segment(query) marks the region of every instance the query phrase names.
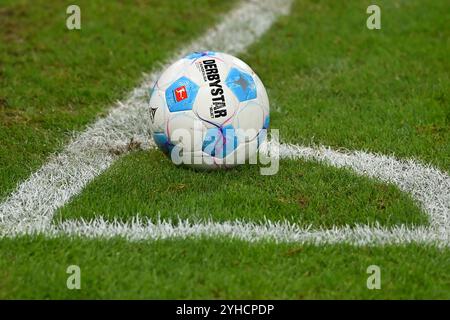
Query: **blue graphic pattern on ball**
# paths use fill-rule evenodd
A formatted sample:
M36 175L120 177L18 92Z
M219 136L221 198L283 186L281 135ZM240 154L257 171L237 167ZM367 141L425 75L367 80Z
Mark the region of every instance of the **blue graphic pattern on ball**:
M182 77L175 81L170 87L166 89L165 94L166 102L170 111L173 112L192 110L195 99L199 90L199 86L189 79L185 77ZM176 90L185 90L186 98L178 99L177 102Z
M234 151L238 145L238 138L236 134L235 130L232 125L228 125L224 127L219 127L208 129L204 139L202 148L203 152L207 153L214 157L219 158L223 158Z
M164 133L153 133L153 137L155 142L160 149L167 154L171 154L170 153L174 146L169 140L166 134Z
M215 52L213 51L204 51L200 52L194 52L190 54L189 54L184 58L188 59L192 59L191 60L200 58L204 56L214 56L215 54Z
M270 121L270 117L268 114L265 118L263 126L263 128L259 131L257 139L257 145L258 147L266 140L267 136L267 130L269 126Z
M270 122L270 117L268 114L265 118L263 126L263 129L268 129Z
M246 101L248 100L255 99L257 95L256 90L256 86L254 81L251 75L236 68L232 68L229 73L225 82L226 84L236 96L240 102Z

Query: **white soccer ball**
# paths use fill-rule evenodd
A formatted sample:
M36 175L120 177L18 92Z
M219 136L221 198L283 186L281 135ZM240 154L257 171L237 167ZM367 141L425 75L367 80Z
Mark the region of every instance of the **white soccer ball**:
M248 159L256 154L260 145L265 139L269 121L269 101L263 83L250 67L240 59L224 53L207 51L192 53L174 63L164 71L152 89L149 108L153 138L158 147L168 155L175 164L184 164L192 167L209 169L229 167L245 163Z

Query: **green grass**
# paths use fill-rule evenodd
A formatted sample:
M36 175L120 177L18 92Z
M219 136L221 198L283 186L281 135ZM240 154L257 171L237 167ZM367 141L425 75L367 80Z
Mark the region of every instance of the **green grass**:
M382 225L390 226L403 224L412 225L428 224L427 218L407 195L400 192L396 187L362 177L357 177L348 171L302 161L281 161L279 173L272 176L261 176L257 166L247 166L234 170L203 173L188 169L175 168L169 159L157 150L147 152L139 152L128 155L115 163L112 168L98 178L70 203L61 209L55 220L70 218L90 218L101 216L111 220L118 218L125 220L138 214L147 217L203 219L211 218L222 221L239 219L250 221L262 221L266 218L273 221L288 220L303 225L312 225L316 227L327 227L378 222Z
M280 129L281 139L286 142L329 145L336 148L361 149L404 157L412 157L450 172L450 124L448 59L450 6L447 1L378 1L382 11L382 30L370 31L365 26L367 1L296 1L290 15L282 18L241 57L259 74L268 90L271 103L271 127ZM45 239L39 237L0 241L0 298L410 298L450 298L450 250L418 245L370 247L359 248L346 245L313 246L264 242L251 244L229 239L205 239L128 242L120 240ZM139 4L154 10L142 10L127 3L108 3L104 7L86 2L81 5L86 20L81 34L64 31L65 12L48 3L36 5L35 12L27 11L22 2L0 10L0 32L2 38L0 52L0 109L0 197L42 163L49 153L58 149L70 130L81 130L115 100L121 97L139 82L140 72L149 70L176 47L213 22L211 6L220 12L231 5L200 1L191 7L159 2L157 6ZM158 150L134 152L124 156L57 213L56 219L104 217L127 220L136 214L151 217L212 218L219 221L238 219L253 221L286 219L300 224L326 227L379 222L382 226L427 224L427 219L411 198L393 186L358 176L349 171L303 161L281 160L279 173L274 176L261 176L256 166L245 166L229 171L202 173L173 166ZM82 268L82 291L71 291L66 288L66 267L75 263ZM382 274L382 290L374 291L366 289L366 268L373 264L380 266ZM32 28L32 22L43 20L51 22L42 29ZM142 30L143 24L155 32L147 33ZM13 6L23 10L9 10Z
M181 6L175 1L77 1L81 10L81 31L69 31L66 27L66 7L74 2L68 1L51 2L40 0L36 1L4 1L0 9L0 142L0 199L13 189L16 184L38 168L49 155L63 145L71 132L81 130L120 98L124 97L132 88L138 85L143 72L148 72L175 50L219 20L216 12L224 12L232 7L233 1L212 1L202 0Z
M248 299L287 298L292 299L323 298L365 298L369 299L426 298L448 299L450 295L450 275L448 267L450 262L450 252L430 247L413 246L400 247L358 248L345 245L326 246L322 247L266 243L252 244L224 239L176 240L132 243L118 239L110 241L94 241L61 239L53 240L23 238L18 240L4 240L0 242L0 298L126 298L204 298L209 299L244 298ZM67 290L67 267L74 264L81 268L81 290ZM367 290L367 266L378 265L381 271L381 290Z
M296 2L292 15L283 18L243 56L261 77L268 88L272 104L272 127L280 129L281 140L294 143L316 143L351 149L363 149L406 157L415 157L447 169L450 162L450 114L445 100L449 83L446 68L446 48L441 44L446 20L440 15L445 4L437 2L427 8L427 15L437 15L434 21L416 26L420 22L410 20L420 7L414 3L383 3L381 7L392 15L383 14L383 26L381 31L370 31L365 26L364 4L334 4L322 1ZM259 219L289 219L304 224L329 227L336 225L378 222L383 225L404 224L424 224L426 220L409 198L391 186L387 187L343 171L301 162L282 161L280 173L272 177L260 177L257 169L247 167L237 171L202 174L175 168L150 151L146 157L142 152L129 155L93 183L69 205L62 209L58 217L89 217L103 215L110 219L119 216L126 219L136 214L167 217L212 217L222 220L238 218ZM415 37L404 37L414 31ZM408 81L401 80L408 75Z
M297 1L290 15L281 19L267 34L242 57L260 76L269 92L272 105L271 114L272 127L280 129L281 140L295 143L324 144L338 148L361 149L404 157L414 157L450 172L450 112L449 91L450 87L449 70L450 31L447 26L450 18L450 7L447 1L438 0L431 3L424 1L376 1L382 11L382 30L367 30L365 10L371 1Z

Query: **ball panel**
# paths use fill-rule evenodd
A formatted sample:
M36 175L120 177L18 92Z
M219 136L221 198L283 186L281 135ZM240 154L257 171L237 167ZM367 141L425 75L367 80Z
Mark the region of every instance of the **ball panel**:
M162 151L168 155L170 155L171 152L174 146L170 141L166 134L161 132L157 132L159 133L153 133L153 137L156 144Z
M151 122L150 127L153 132L164 132L167 120L168 112L163 92L155 87L150 97L149 108L150 118Z
M256 155L258 147L257 139L253 139L255 140L239 144L232 154L230 154L225 158L223 160L222 164L226 166L227 167L232 167L241 164L245 164L248 159L253 156Z
M254 77L257 93L257 100L260 106L262 106L265 114L265 116L269 115L270 104L266 90L260 78L255 74Z
M170 114L169 116L166 133L169 138L171 143L180 147L184 152L188 152L202 149L203 138L205 133L206 129L201 120L196 117L191 110L186 112L174 113Z
M185 72L184 74L195 82L200 86L206 85L212 88L218 88L223 85L223 82L230 68L230 66L222 60L215 56L204 55L191 61L186 66Z
M168 107L171 112L176 112L188 110L191 110L195 101L199 88L200 87L187 77L183 76L174 82L165 90L165 94L166 102Z
M253 140L258 134L259 130L263 128L264 120L264 112L262 108L256 101L252 100L247 102L241 103L239 110L235 116L233 120L233 126L237 129L240 141L245 142Z
M264 120L263 129L268 129L270 124L270 115L267 115Z
M224 168L230 168L240 164L244 164L251 157L256 155L258 148L258 143L256 139L255 140L245 143L238 144L234 151L223 158L216 157L206 152L191 152L183 155L183 159L190 159L186 163L187 166L197 169L206 170L214 170Z
M219 127L226 123L230 123L238 108L239 103L231 91L225 86L220 89L222 91L215 91L216 95L215 96L211 94L211 90L217 90L214 88L212 89L208 86L202 86L199 91L195 103L194 101L193 112L202 120L203 120L208 128Z
M226 85L228 86L238 99L241 102L257 98L257 92L255 84L253 78L250 74L240 70L236 67L231 68L225 81Z
M243 163L257 152L260 143L264 141L265 131L269 124L269 103L266 91L261 81L249 66L241 60L225 53L205 51L192 53L170 66L159 79L151 96L149 110L153 135L156 143L166 154L170 154L172 161L177 164L184 163L191 167L208 169L229 167Z
M234 129L231 125L224 126L226 127L212 128L208 129L205 136L203 140L202 149L203 152L217 158L223 158L233 152L237 148L238 144L238 138Z
M255 74L253 70L252 70L250 66L240 59L238 58L225 53L218 53L219 56L224 60L231 66L237 67L239 69L253 76Z
M175 81L183 76L187 66L188 66L188 60L184 59L181 59L171 65L165 70L157 81L156 85L158 89L162 90L163 91Z
M212 51L197 51L192 53L191 53L185 56L185 59L193 60L197 60L198 59L206 56L211 57L215 56L216 54L216 52Z

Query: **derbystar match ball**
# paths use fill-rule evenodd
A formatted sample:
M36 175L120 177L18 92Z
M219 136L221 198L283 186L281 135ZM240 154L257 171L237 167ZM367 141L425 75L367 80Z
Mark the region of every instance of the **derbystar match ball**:
M228 167L243 163L256 154L260 145L265 139L269 121L269 101L264 85L252 69L240 59L224 53L205 51L190 54L171 65L160 77L152 89L149 106L151 125L154 140L158 147L170 157L175 164L185 164L192 167L210 169Z

